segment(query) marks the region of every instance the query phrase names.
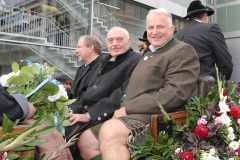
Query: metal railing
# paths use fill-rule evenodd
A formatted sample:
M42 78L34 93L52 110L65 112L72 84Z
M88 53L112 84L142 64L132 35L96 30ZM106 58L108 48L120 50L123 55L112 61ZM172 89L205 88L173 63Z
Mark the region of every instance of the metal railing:
M56 21L50 17L47 16L41 13L26 11L12 11L15 9L13 8L8 7L8 9L4 9L0 11L0 22L1 20L0 28L0 32L3 32L13 34L28 36L44 38L46 38L46 39L48 43L52 43L53 45L69 47L76 47L77 43L75 40L74 40L68 35L69 33L66 28L62 26Z
M57 2L63 6L63 8L67 10L78 22L82 24L82 26L86 28L86 27L90 27L89 24L90 4L90 0L86 1L79 0L74 3L68 3L68 1L66 0L57 0ZM93 34L98 37L101 41L104 47L106 48L106 44L105 39L107 31L107 27L103 25L103 22L99 21L97 17L94 17L95 21L95 24L97 23L100 25L94 25L93 23ZM105 27L105 32L104 30ZM100 28L101 27L103 28Z

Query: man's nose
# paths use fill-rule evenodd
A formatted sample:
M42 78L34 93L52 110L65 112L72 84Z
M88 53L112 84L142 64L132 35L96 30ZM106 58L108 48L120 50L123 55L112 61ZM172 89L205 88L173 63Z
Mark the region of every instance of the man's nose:
M115 45L117 45L118 44L117 39L114 39L112 44Z

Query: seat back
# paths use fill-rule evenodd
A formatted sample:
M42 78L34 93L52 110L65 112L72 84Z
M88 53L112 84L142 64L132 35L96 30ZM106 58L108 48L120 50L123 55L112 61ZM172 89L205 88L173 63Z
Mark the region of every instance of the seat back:
M209 91L214 87L215 83L215 81L213 77L212 76L204 75L200 75L198 79L198 96L203 96L201 97L206 98L208 94Z
M200 75L198 81L198 96L203 96L201 97L206 98L208 94L209 91L214 87L215 83L215 81L213 77L212 76L204 75ZM153 114L151 117L151 134L152 136L155 140L156 142L158 139L158 133L163 130L166 129L171 130L171 126L170 128L167 123L164 127L163 125L164 115L162 114ZM169 113L169 116L173 118L176 122L177 124L182 125L185 123L186 119L187 116L186 111L178 111L180 112L175 112Z

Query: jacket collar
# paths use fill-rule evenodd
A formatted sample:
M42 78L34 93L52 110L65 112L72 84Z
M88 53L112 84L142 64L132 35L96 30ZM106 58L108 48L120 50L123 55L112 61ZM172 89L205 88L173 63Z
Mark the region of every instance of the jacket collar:
M171 46L178 41L177 40L174 36L170 41L163 46L155 50L155 53L157 51L161 51L165 49L170 47Z
M127 51L122 54L118 55L115 60L116 61L118 61L125 58L127 56L134 50L130 47ZM112 57L109 53L106 57L102 58L101 63L105 63L105 62L110 60Z

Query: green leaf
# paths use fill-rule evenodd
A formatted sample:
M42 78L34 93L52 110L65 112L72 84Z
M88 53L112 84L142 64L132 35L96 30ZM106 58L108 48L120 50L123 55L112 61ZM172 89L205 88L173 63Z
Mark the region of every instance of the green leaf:
M25 151L34 149L36 146L28 146L30 147L26 146L23 146L15 148L12 150L17 151Z
M4 134L12 132L13 128L13 124L14 124L11 120L10 121L5 113L3 113L3 117L2 130L3 135Z
M19 155L17 154L8 154L8 158L9 160L13 160L19 158Z
M48 93L48 96L52 96L57 94L59 92L59 88L56 84L49 82L48 82L41 88L42 90L42 92Z
M8 88L6 89L8 93L16 92L23 93L25 91L25 87L23 86L13 86L15 87Z
M53 74L55 70L55 67L49 67L48 72L48 74Z
M76 99L73 99L69 100L63 103L66 105L69 105L76 101Z
M48 133L54 129L55 129L55 126L46 126L48 127L44 127L44 128L33 133L32 136L38 136Z
M19 70L19 64L17 62L13 62L11 67L12 67L13 72L17 73Z
M69 100L63 96L61 96L58 100L62 102L65 102Z
M36 75L40 74L40 68L35 64L33 64L30 69L31 73L36 74Z
M48 143L44 140L34 140L34 141L27 144L27 146L31 147L35 147L39 145L45 144Z
M68 120L64 120L62 123L62 126L66 127L64 126L69 126L70 125L72 121Z
M29 83L31 78L31 74L27 73L21 73L16 77L12 78L9 82L9 84L24 85L30 84Z
M40 126L41 123L43 123L45 116L41 116L43 117L38 118L38 120L28 128L25 132L29 130L38 126Z
M60 112L65 106L64 103L63 103L59 101L57 101L56 104L56 106Z
M20 73L29 73L30 71L30 66L28 65L24 66L23 66L20 71Z
M64 106L63 110L61 112L62 116L65 117L69 111L69 108L65 106Z

